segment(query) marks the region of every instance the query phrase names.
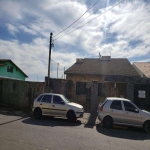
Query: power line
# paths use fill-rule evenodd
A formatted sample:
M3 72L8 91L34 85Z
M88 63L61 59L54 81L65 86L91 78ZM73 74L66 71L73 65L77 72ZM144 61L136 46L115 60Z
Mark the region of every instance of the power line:
M57 64L59 63L56 62L55 61L51 59L51 61L52 61ZM59 65L63 67L65 66L60 65L60 62L59 64Z
M93 14L91 14L77 23L78 24L73 25L72 28L75 27L82 22L88 18L92 15L94 14L98 11L97 10L93 12ZM104 6L103 4L102 8ZM71 30L70 28L69 32ZM55 40L55 39L54 38L54 40Z
M90 22L95 19L101 16L115 7L124 1L125 0L123 0L118 3L114 5L109 9L102 13L96 17L92 19L84 24L69 32L64 35L61 36L53 40L53 41L57 41L56 40L69 34L82 27Z
M88 10L87 10L77 19L67 27L60 32L54 36L52 37L56 37L57 36L66 30L74 24L80 19L91 9L101 0L96 1Z

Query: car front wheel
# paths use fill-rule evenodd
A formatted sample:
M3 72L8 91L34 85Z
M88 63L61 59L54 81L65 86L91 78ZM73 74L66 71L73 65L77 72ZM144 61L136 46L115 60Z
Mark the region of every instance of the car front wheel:
M144 129L146 133L150 134L150 121L147 121L144 126Z
M67 117L68 121L74 123L72 122L76 122L76 117L74 112L73 111L69 111L67 114Z
M34 111L34 116L36 119L40 119L42 117L42 113L40 109L38 108L37 107Z

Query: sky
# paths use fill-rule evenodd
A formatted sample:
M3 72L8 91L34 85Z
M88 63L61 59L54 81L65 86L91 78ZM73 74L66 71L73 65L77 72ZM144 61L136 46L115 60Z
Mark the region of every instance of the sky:
M48 73L48 65L49 47L50 35L51 31L53 34L52 38L54 46L51 52L51 57L50 78L64 78L63 72L75 63L77 58L99 58L99 53L103 56L107 56L111 55L112 58L127 58L131 63L136 62L150 62L150 0L82 0L38 0L34 1L28 0L0 0L0 59L10 59L22 70L28 75L27 81L44 81L45 77ZM62 31L76 20L79 18L81 17L78 21L69 28L63 32ZM91 9L91 7L95 2L96 4Z

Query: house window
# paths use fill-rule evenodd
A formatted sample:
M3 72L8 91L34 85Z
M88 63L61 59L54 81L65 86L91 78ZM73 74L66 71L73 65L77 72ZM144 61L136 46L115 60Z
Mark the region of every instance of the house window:
M80 95L83 94L87 96L90 96L91 94L91 90L90 83L88 82L76 82L76 94Z
M7 66L7 72L9 72L13 73L13 67L9 66Z
M76 82L76 94L81 95L81 94L85 94L86 92L86 83L82 82Z
M105 97L106 93L106 84L104 83L98 83L98 96L103 97Z

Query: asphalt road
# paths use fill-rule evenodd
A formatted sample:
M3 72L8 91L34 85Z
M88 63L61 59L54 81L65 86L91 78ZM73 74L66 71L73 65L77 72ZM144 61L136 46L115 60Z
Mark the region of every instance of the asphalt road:
M35 120L33 117L8 115L9 114L0 114L0 150L142 150L150 150L150 135L144 133L143 130L135 129L123 129L118 127L111 129L106 129L98 125L94 126L87 125L81 124L80 120L76 123L68 123L66 119L45 117L40 120Z

